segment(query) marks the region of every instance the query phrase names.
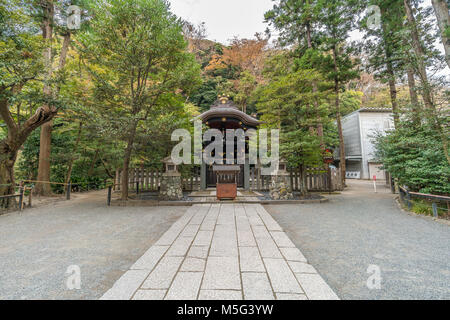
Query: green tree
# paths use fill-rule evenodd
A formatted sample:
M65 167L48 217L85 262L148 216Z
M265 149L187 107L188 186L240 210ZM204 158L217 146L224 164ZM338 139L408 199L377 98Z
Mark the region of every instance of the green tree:
M279 4L274 5L273 9L265 13L266 22L273 26L280 33L279 40L282 45L296 45L296 51L299 59L297 62L298 68L309 69L314 69L318 70L322 54L319 48L323 40L323 36L320 32L320 22L321 2L314 0L282 0ZM317 133L323 143L323 125L322 120L319 115L318 105L314 105L317 118L314 124L312 124L310 130L314 130L313 125L317 128ZM318 91L317 84L313 83L313 92Z
M448 66L450 69L450 15L449 8L450 6L448 0L432 0L432 3L440 31L442 43L444 47L445 51L445 58Z
M327 75L328 79L334 82L334 91L335 99L334 108L339 136L339 149L340 161L339 163L342 181L344 184L346 167L345 158L345 147L341 120L342 116L341 105L341 93L345 88L345 84L359 75L359 70L356 68L359 63L354 55L355 51L355 46L347 43L350 31L355 28L355 22L354 18L358 11L357 1L349 0L345 1L341 0L320 0L319 3L321 8L320 18L320 22L323 28L323 41L321 48L326 52L331 52L331 56L328 56L328 63L323 63L323 72Z
M206 79L199 88L194 91L189 98L189 101L200 107L201 110L204 111L208 110L211 105L216 101L218 96L217 87L217 81L214 79Z
M80 44L79 49L83 58L89 62L88 67L96 87L94 93L97 101L102 102L103 114L109 118L119 119L123 133L121 137L125 142L122 183L122 199L126 200L128 196L128 171L132 157L134 145L142 123L151 118L157 118L162 109L169 106L171 96L179 91L190 92L199 82L200 68L195 62L194 57L187 52L187 45L183 37L181 21L169 11L168 2L161 0L110 0L96 3L90 9L94 18L90 22L89 30L79 37Z
M68 7L72 4L79 4L80 1L73 1L35 0L31 2L37 10L35 12L35 19L40 22L42 38L44 45L43 51L44 63L44 70L45 74L43 84L43 95L49 98L57 98L59 94L61 81L57 82L52 81L53 78L57 78L61 76L65 67L67 54L71 41L71 32L67 27L67 13ZM42 125L41 129L40 144L40 149L38 176L38 181L44 181L36 184L34 191L36 194L45 195L51 194L51 185L45 182L50 182L51 154L51 140L53 121L51 120ZM54 67L54 61L57 56L55 50L61 38L61 43L60 45L58 66ZM55 113L59 112L57 108L48 105L44 103L43 107L51 109Z
M448 152L448 128L447 124L448 117L440 117L438 113L436 102L434 98L435 92L434 85L429 77L427 67L436 66L436 62L442 66L442 58L436 50L432 50L428 44L436 38L434 37L429 38L428 32L434 28L426 23L427 12L423 12L417 5L416 1L406 0L403 1L406 17L407 33L412 53L409 58L421 82L420 89L425 108L424 112L425 116L429 123L433 125L440 135L444 154L450 166L450 156ZM414 9L416 9L417 15L414 14ZM441 122L442 118L446 121Z
M442 151L442 143L439 134L432 125L426 124L419 126L414 125L412 121L404 121L396 130L384 135L379 134L375 137L376 155L383 164L383 167L390 172L393 177L398 179L399 184L409 187L411 191L426 193L448 195L450 192L450 168Z
M366 66L369 72L375 75L376 79L381 80L382 83L388 83L390 92L391 105L394 117L394 122L397 128L400 116L399 105L397 99L397 80L404 75L404 43L401 31L403 28L403 17L404 15L403 4L398 1L388 0L371 0L362 2L364 6L376 5L380 10L381 17L379 26L367 24L373 16L374 12L368 12L366 17L362 21L361 25L365 33L364 50L368 55L368 62Z
M235 102L239 105L244 113L248 112L247 111L247 107L250 101L252 92L257 88L257 82L255 77L247 71L241 72L241 75L238 84L238 92L234 98Z
M322 75L314 70L304 69L295 70L295 64L291 61L289 69L289 60L285 55L273 57L269 62L265 73L268 83L259 87L255 94L256 106L266 127L280 129L280 150L282 157L286 159L291 167L301 168L303 180L303 193L306 193L305 171L307 167L315 167L323 165L323 152L321 146L321 139L309 129L315 121L317 111L313 106L318 105L321 118L325 120L324 124L327 129L324 136L325 142L328 146L334 146L336 142L332 123L328 115L328 103L332 86ZM318 90L314 89L316 84Z
M19 150L28 137L33 131L51 120L55 116L57 108L61 106L60 102L51 96L44 95L42 91L42 79L46 77L44 70L44 44L39 34L39 23L31 16L34 8L31 4L25 4L21 1L0 0L0 55L0 129L3 133L0 142L0 195L14 193L15 184L14 167ZM1 205L8 205L10 200L2 200ZM48 79L48 81L58 82L57 78Z

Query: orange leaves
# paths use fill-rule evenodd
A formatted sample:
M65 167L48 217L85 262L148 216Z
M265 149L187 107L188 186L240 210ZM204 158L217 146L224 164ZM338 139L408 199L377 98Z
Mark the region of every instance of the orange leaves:
M205 68L205 71L212 71L220 69L224 69L227 68L227 64L225 63L224 56L218 54L214 54L211 58L210 62L209 63Z
M255 39L242 39L234 38L229 47L224 47L222 55L218 54L214 54L205 70L210 71L227 68L229 66L233 66L241 71L247 71L258 78L261 73L267 53L266 47L269 39L262 38L259 34Z

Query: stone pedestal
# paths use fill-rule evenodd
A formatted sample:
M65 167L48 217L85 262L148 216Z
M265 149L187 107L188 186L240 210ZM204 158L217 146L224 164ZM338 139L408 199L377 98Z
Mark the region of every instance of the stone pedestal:
M181 180L181 174L177 173L168 174L164 173L161 178L160 186L159 199L165 201L176 200L180 200L183 198L183 194Z
M292 191L292 189L290 183L289 175L283 174L279 175L276 175L272 176L272 179L270 187L270 196L272 200L289 200L294 198Z

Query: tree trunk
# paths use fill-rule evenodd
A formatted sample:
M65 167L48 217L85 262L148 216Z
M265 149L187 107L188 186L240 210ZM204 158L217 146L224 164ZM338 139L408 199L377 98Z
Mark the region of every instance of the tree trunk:
M0 141L0 195L9 195L15 193L14 164L17 157L17 150L10 150L9 146L4 141ZM15 202L14 198L7 198L5 199L0 199L0 208L11 208L15 206Z
M318 101L314 98L314 106L317 119L317 134L319 137L322 148L324 148L323 134L324 132L323 127L322 120L319 113L319 105ZM308 47L309 49L313 49L312 41L311 36L311 27L310 23L307 23L306 26L307 41ZM317 93L318 89L317 82L313 80L312 87L313 94Z
M448 147L447 134L440 124L433 101L431 86L428 79L424 58L425 56L417 27L415 18L412 11L410 0L404 0L404 4L407 17L411 32L412 40L412 44L418 64L418 72L421 79L423 89L422 90L422 95L425 106L426 115L431 125L433 125L440 135L443 146L443 152L449 164L450 164L450 157L448 151Z
M337 54L337 49L336 44L333 48L333 52L334 70L336 75L335 78L335 85L334 89L336 98L335 99L336 118L338 130L339 138L339 149L340 159L339 164L341 176L341 182L344 187L345 185L346 163L345 151L345 147L342 127L340 107L339 83L338 75Z
M0 102L0 117L4 122L8 129L8 136L6 139L0 140L0 195L10 194L14 192L14 173L13 169L17 156L17 152L32 132L37 128L49 121L54 117L55 113L51 111L46 112L42 107L37 109L36 112L19 127L15 122L10 113L7 99L2 99ZM0 92L1 96L5 92Z
M95 168L95 164L97 160L99 152L99 149L96 149L96 153L95 151L94 157L92 161L88 172L88 176L92 176L94 168Z
M137 123L136 121L132 123L132 127L130 131L126 149L125 150L123 167L122 174L122 188L122 192L121 197L122 195L122 200L127 200L128 198L129 176L129 166L131 158L134 141L136 135Z
M410 100L412 108L412 114L413 112L412 119L414 124L416 125L420 125L420 107L418 98L416 90L414 71L411 67L408 67L407 69L408 87L409 85Z
M43 125L41 129L38 174L37 180L39 181L36 185L34 190L35 194L48 196L52 193L50 184L44 182L50 182L50 168L51 146L51 135L53 122L50 121ZM42 33L46 46L44 50L44 59L46 71L46 77L43 88L43 92L47 99L51 99L52 93L50 82L52 75L52 63L53 59L52 54L53 25L54 15L54 5L52 0L42 1L43 16L42 29ZM44 110L48 110L52 107L47 103L43 105Z
M59 64L58 66L59 70L63 69L65 67L67 54L69 47L71 39L71 34L72 33L68 32L64 35L63 42L63 44L61 49L60 56Z
M390 41L390 37L387 31L384 22L381 26L382 28L382 34L383 40L386 65L386 69L389 77L388 81L391 101L392 109L394 120L395 127L397 128L399 123L399 113L397 100L396 79L391 59L392 59L392 50ZM384 16L386 13L383 7L380 13Z
M399 116L397 100L397 93L395 81L395 77L391 68L390 72L388 67L388 73L393 73L390 76L389 82L389 86L391 101L393 115L395 127L397 128L399 124Z
M51 160L50 162L51 154L51 136L53 121L50 121L42 126L40 136L40 143L39 158L38 173L37 180L42 182L37 182L35 188L34 193L40 195L44 196L48 196L52 194L51 186L50 183L44 183L46 182L50 182L50 168Z
M407 17L411 33L412 41L412 47L413 47L417 62L417 67L420 79L422 83L423 89L423 97L428 116L428 117L432 117L435 110L433 102L431 88L429 83L425 64L424 59L425 55L424 51L416 24L416 21L412 11L412 8L410 4L410 0L404 0L404 4Z
M83 124L84 123L80 122L79 125L76 142L75 144L73 153L76 154L76 153L78 149L79 143L81 139L82 128ZM69 183L71 179L72 170L73 168L73 164L75 160L75 156L72 156L69 163L67 174L66 183Z
M106 162L101 156L100 159L107 175L111 178L115 178L115 177L110 171L107 166ZM116 183L115 181L114 183Z
M442 0L432 0L432 4L434 9L441 35L442 42L444 46L445 51L445 55L446 61L450 69L450 40L447 33L450 27L450 20L449 7L446 1Z
M52 66L53 59L52 52L53 27L54 13L53 0L48 0L43 4L44 12L44 20L42 25L43 35L44 39L48 42L44 52L47 71L47 80L44 84L43 93L48 97L59 95L60 86L59 83L53 95L53 93L49 81L51 79L53 71ZM39 181L50 182L51 164L51 137L53 125L53 121L50 121L42 126L40 138L40 148L38 174L37 180ZM71 33L67 32L64 36L60 56L58 67L58 70L63 69L66 63L66 59L71 39ZM49 195L52 193L50 184L37 182L34 192L40 195ZM46 104L42 107L47 109L54 108Z
M301 180L300 193L302 196L306 196L308 194L307 181L307 171L305 166L301 164L300 169L300 176Z

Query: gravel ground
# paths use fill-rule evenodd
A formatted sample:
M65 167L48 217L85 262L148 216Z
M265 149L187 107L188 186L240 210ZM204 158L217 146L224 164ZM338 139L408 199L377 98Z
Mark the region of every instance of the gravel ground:
M74 200L60 202L26 210L21 213L10 213L0 216L0 300L5 299L97 299L114 284L117 279L184 213L187 207L164 207L142 208L106 207L106 193L102 191L81 195L76 195ZM67 290L66 283L68 276L66 269L72 265L79 265L81 272L81 290Z
M378 185L378 193L374 194L372 182L365 181L348 181L349 188L340 195L329 195L330 202L319 204L286 205L266 206L266 208L283 228L309 261L342 299L450 299L450 225L434 221L429 218L409 214L400 210L389 191ZM381 271L381 289L368 290L366 283L370 275L367 271L369 265L378 265Z

